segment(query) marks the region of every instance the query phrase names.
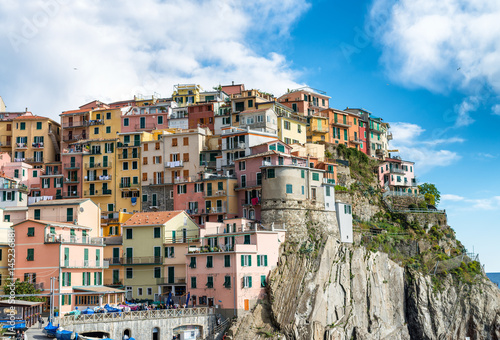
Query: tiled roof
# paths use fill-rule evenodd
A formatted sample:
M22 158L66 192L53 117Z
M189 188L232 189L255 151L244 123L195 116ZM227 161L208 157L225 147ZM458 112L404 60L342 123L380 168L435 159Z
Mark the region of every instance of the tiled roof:
M148 225L159 225L163 224L167 222L185 211L181 210L179 211L171 211L149 212L142 212L136 213L128 220L123 224L123 227L131 226Z
M44 120L49 119L51 118L41 116L33 115L25 115L27 114L20 116L14 118L13 120Z
M78 113L82 113L92 111L91 109L78 109L76 110L71 110L62 112L61 115L71 114Z
M47 200L42 200L38 202L30 204L30 206L38 206L59 205L77 205L85 202L91 199L89 198L79 198L75 199L67 199Z

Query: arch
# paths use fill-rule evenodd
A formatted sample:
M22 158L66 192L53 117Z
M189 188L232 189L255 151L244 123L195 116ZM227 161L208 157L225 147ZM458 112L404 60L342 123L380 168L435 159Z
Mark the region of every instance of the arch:
M127 328L127 330L126 328L123 332L123 336L128 335L126 336L131 337L131 330Z
M152 331L152 339L155 340L160 340L160 328L158 327L154 327Z

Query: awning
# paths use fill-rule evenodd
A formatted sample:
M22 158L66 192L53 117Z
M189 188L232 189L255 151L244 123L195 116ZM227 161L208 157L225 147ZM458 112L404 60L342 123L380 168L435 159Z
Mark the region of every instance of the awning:
M73 290L78 291L90 292L97 293L106 293L104 292L113 293L124 293L127 291L114 288L103 286L79 286L77 287L73 287Z

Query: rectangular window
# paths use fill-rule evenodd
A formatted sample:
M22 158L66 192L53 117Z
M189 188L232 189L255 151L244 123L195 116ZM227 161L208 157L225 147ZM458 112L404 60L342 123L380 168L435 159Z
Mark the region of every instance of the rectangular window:
M191 257L190 259L190 263L189 267L192 268L196 268L196 257Z
M231 277L227 275L226 274L224 281L224 287L227 288L231 288Z
M133 237L133 229L129 228L127 228L126 231L126 239L132 239Z
M286 193L288 194L292 194L293 192L292 184L286 184Z
M94 129L94 134L99 134L99 129L100 128L96 127Z
M27 235L28 237L32 237L35 236L35 228L33 227L29 227L28 230Z
M208 276L207 279L207 285L206 283L207 288L213 288L213 276Z
M162 125L163 123L163 117L164 116L160 115L157 117L157 121L158 125Z
M154 267L154 278L161 278L161 267Z
M267 169L267 178L275 178L275 169Z
M154 227L154 238L160 238L161 236L161 231L160 227Z
M261 287L266 287L266 277L265 275L261 275Z
M196 277L191 277L191 288L197 288L196 281Z
M26 126L26 123L25 122L21 122L20 125L20 130L25 130Z
M268 263L267 262L267 255L257 255L257 266L260 267L267 267Z
M129 118L124 118L123 121L123 125L125 126L129 126Z
M319 173L313 173L312 175L312 179L315 181L319 181Z
M128 279L132 279L133 277L133 268L126 268L126 278Z
M244 276L243 279L243 288L251 288L252 286L252 277L250 276Z
M66 217L66 222L72 222L74 221L73 214L73 208L67 208Z
M207 262L206 267L209 268L213 268L213 256L207 256Z
M231 259L230 255L224 255L224 267L231 267Z
M244 244L250 244L250 235L244 235Z
M241 255L241 265L242 267L251 266L251 255Z
M34 250L33 248L29 248L28 250L27 248L27 261L34 261Z
M34 212L34 219L36 220L40 220L41 218L41 210L39 209L35 209Z
M111 127L109 126L106 127L106 132L107 134L111 133Z

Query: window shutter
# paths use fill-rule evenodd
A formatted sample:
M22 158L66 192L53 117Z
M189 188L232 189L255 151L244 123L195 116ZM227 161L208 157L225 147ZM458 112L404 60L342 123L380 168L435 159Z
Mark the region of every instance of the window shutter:
M97 272L94 272L94 286L97 285Z
M248 280L249 285L248 285L250 289L252 286L252 277L250 276L249 275Z
M251 255L248 255L248 266L251 266L252 265L251 260Z
M241 265L243 268L244 264L244 255L241 255Z
M264 266L268 267L266 266L268 266L267 255L264 255Z
M71 286L71 273L67 273L68 285L69 286Z
M259 268L260 264L261 266L260 255L257 255L257 265Z

